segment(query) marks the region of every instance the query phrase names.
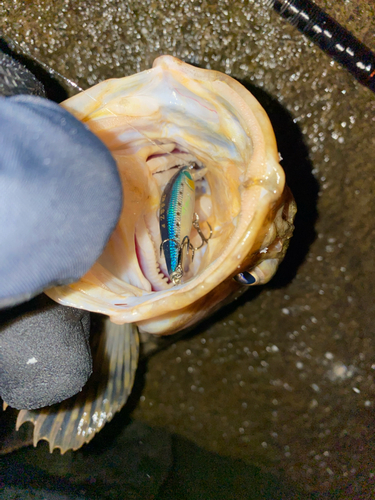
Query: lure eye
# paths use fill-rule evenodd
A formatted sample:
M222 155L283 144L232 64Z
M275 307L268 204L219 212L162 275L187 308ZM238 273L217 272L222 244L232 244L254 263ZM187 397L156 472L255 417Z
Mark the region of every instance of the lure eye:
M235 277L234 275L234 280L240 284L245 286L249 286L253 285L257 283L257 278L251 273L247 271L244 272L240 273L238 273Z

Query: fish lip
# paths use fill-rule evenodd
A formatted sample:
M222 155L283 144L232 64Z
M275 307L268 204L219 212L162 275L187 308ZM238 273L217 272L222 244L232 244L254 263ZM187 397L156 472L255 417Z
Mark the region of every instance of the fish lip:
M241 210L237 217L236 226L220 255L216 255L215 259L192 280L164 291L135 295L136 300L126 300L118 296L115 303L128 303L126 307L113 308L114 298L100 305L95 301L91 304L87 298L93 289L90 284L96 280L94 269L81 282L59 290L55 289L47 293L61 303L98 311L110 315L112 320L117 323L137 321L143 323L172 312L177 308L183 311L232 277L238 266L237 255L245 256L252 251L256 240L256 231L266 220L269 209L281 195L285 181L284 174L278 162L278 154L273 131L266 114L254 97L243 87L229 76L212 71L192 67L170 56L163 56L156 59L152 69L130 78L133 86L136 79L146 81L150 76L161 79L165 73L169 79L179 74L183 79L191 79L194 87L200 82L235 109L242 124L244 132L252 143L252 152L249 161L244 168L240 197ZM108 141L108 136L102 134L103 129L94 119L88 120L89 113L75 106L74 96L63 105L86 123L104 142ZM82 96L84 107L91 108L97 117L102 113L93 100L99 93L104 84L116 87L116 81L109 81L98 85ZM118 149L115 143L112 151L117 155ZM272 180L267 186L267 177ZM212 252L213 242L208 249Z

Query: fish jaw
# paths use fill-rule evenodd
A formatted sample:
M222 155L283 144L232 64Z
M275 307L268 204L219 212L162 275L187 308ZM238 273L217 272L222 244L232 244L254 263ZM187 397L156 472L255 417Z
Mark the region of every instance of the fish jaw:
M142 331L158 334L173 333L195 323L216 309L229 297L245 289L232 278L238 273L252 268L267 258L281 262L292 232L295 209L293 198L285 187L285 175L279 163L275 137L267 115L256 99L238 82L219 72L192 67L170 56L156 58L152 69L126 78L105 81L86 91L65 101L62 105L87 125L107 146L116 160L124 189L124 204L120 220L103 254L86 275L76 283L48 290L47 294L59 303L105 314L115 323L137 323ZM188 161L196 162L201 192L196 198L196 209L213 230L213 237L196 256L185 281L175 287L168 279L165 263L157 256L161 242L158 215L161 195L176 166L180 168ZM276 227L279 219L287 226L283 231Z

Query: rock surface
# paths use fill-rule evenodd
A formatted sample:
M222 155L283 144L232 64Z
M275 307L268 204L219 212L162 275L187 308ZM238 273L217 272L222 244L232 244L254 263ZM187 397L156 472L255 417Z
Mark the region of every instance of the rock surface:
M134 417L185 437L205 449L246 462L278 476L281 482L298 483L306 492L304 498L311 493L328 494L330 498L374 498L375 469L374 464L375 347L374 336L374 230L375 96L270 9L255 1L141 1L118 2L114 0L23 3L0 1L0 14L7 33L26 50L85 88L106 78L127 75L150 67L155 56L168 53L200 66L227 72L248 86L270 114L290 186L299 207L294 236L286 260L270 285L251 291L187 337L149 359ZM362 0L347 2L320 0L316 2L375 51L375 11L373 3Z

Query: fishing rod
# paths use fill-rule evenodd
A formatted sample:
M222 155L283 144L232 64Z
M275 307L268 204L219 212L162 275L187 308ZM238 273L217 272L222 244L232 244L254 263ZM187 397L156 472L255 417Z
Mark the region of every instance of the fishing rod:
M272 8L282 17L289 21L295 27L323 50L327 54L333 59L339 63L359 81L363 85L375 93L375 54L352 34L313 2L310 0L266 0L266 5Z

